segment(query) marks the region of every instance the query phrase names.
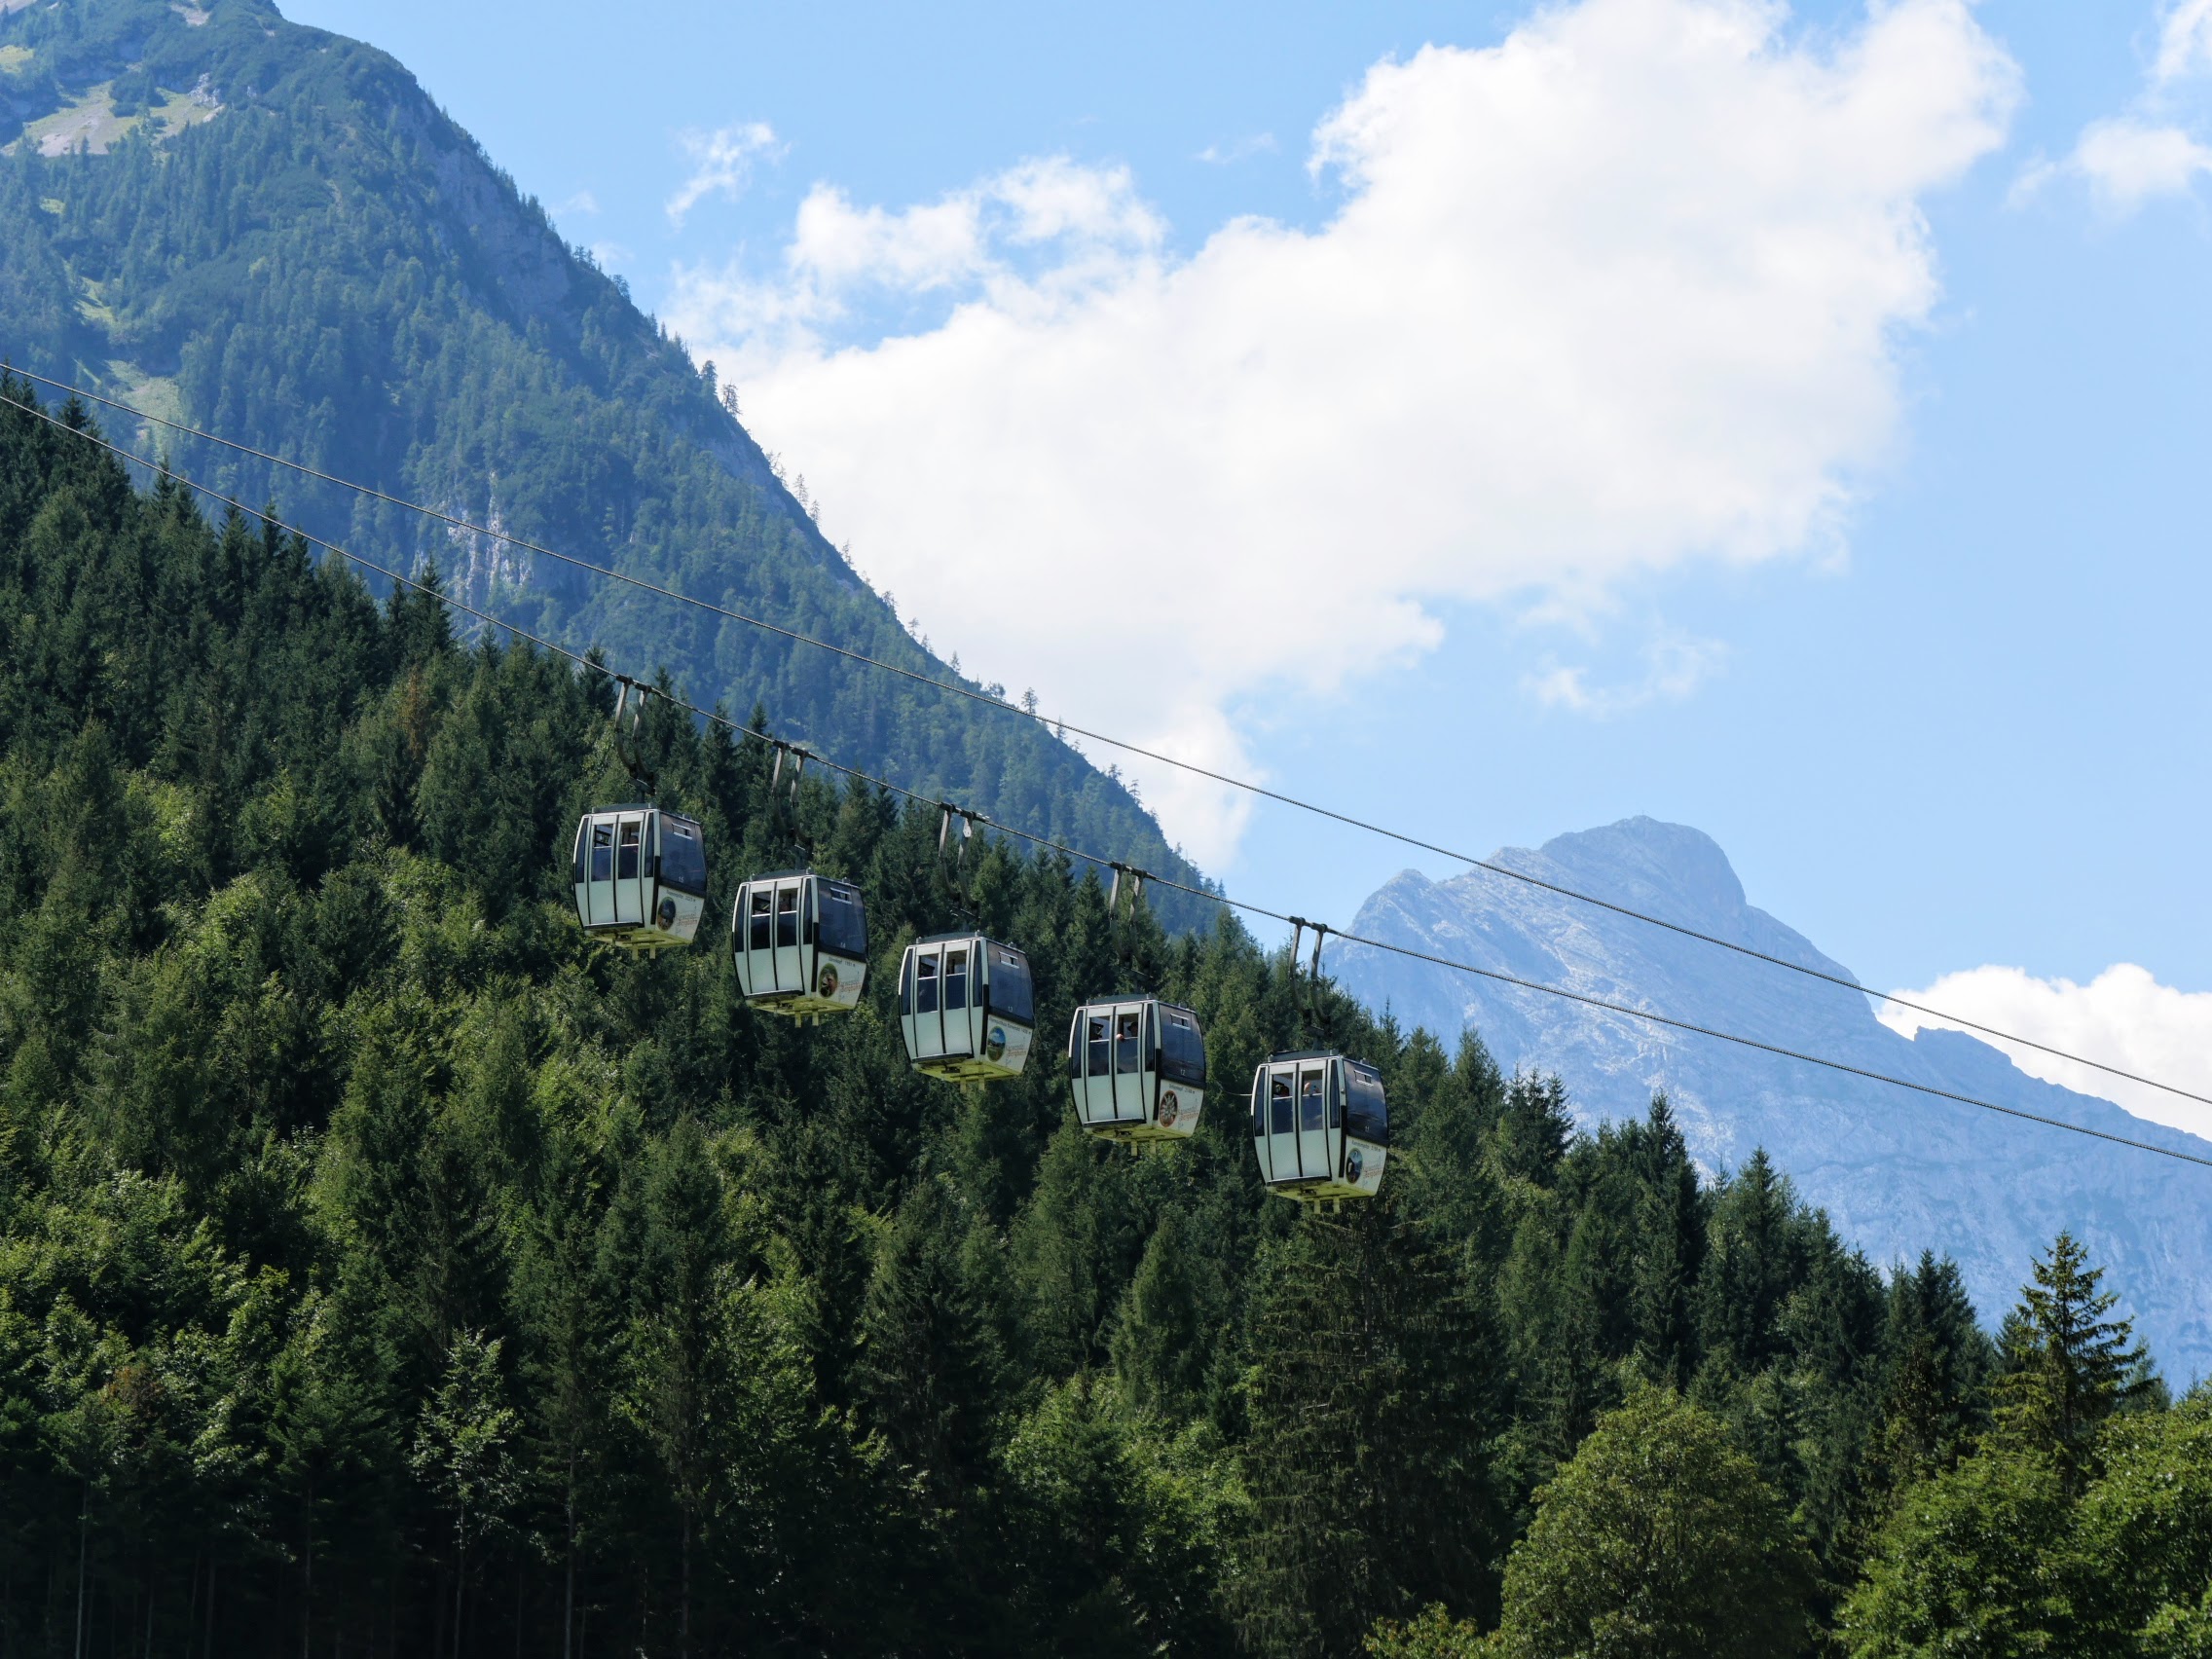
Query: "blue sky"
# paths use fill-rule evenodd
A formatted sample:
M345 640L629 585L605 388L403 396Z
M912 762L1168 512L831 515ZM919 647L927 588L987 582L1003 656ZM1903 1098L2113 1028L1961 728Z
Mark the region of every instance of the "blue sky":
M749 424L821 499L823 524L940 650L1078 719L1260 769L1272 783L1480 853L1642 811L1705 828L1728 850L1751 896L1877 985L1945 988L1977 1012L2212 1079L2212 896L2205 877L2208 573L2202 451L2212 406L2211 21L2194 3L1820 5L1764 14L1731 0L1588 0L1540 12L1501 5L756 8L666 3L613 22L603 5L308 0L290 14L391 50L559 221L737 380ZM1273 808L1241 821L1146 775L1147 793L1235 892L1340 921L1411 856ZM1154 645L1103 665L1050 630L1090 594ZM1668 273L1646 302L1583 271ZM1463 275L1484 297L1472 317L1452 297Z

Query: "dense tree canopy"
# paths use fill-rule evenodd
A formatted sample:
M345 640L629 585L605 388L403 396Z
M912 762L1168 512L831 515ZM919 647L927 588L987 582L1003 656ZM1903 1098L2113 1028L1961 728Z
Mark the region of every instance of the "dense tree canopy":
M987 844L970 894L984 927L1029 951L1047 1041L1020 1081L963 1092L906 1067L886 1003L898 951L956 917L930 814L809 778L795 823L820 866L861 882L872 916L875 985L855 1014L804 1030L745 1011L719 939L645 962L588 944L569 913L564 854L578 811L630 786L609 746L607 683L564 661L457 632L432 598L374 599L343 570L236 512L211 523L169 482L139 491L96 449L17 409L0 411L0 1652L380 1653L1352 1653L1364 1641L1456 1642L1660 1607L1660 1590L1763 1571L1776 1608L1826 1621L1874 1550L1863 1606L1905 1605L1907 1556L2014 1571L2026 1629L2053 1598L2159 1652L2186 1652L2205 1624L2201 1513L2201 1406L2122 1387L2068 1485L2046 1452L1983 1452L1994 1370L2027 1374L2033 1344L1994 1350L1942 1261L1879 1274L1764 1160L1702 1180L1662 1099L1644 1119L1581 1132L1556 1081L1502 1076L1471 1036L1454 1051L1307 986L1226 917L1185 931L1110 913L1094 872ZM1239 1093L1258 1059L1320 1034L1382 1067L1396 1137L1382 1198L1342 1216L1308 1216L1259 1191ZM1140 1155L1089 1142L1072 1124L1054 1035L1080 996L1131 982L1189 1003L1206 1024L1215 1088L1195 1140ZM793 828L766 810L770 750L653 704L643 735L666 798L707 826L717 904L745 872L794 859ZM2094 1605L2082 1578L2001 1554L2017 1517L2142 1566ZM1679 1563L1624 1543L1652 1516L1691 1518ZM1604 1580L1546 1567L1580 1548L1641 1567Z
M1626 1659L1777 1659L1805 1650L1812 1633L1805 1611L1811 1563L1787 1523L1779 1497L1711 1416L1666 1389L1644 1386L1598 1424L1561 1474L1536 1493L1536 1521L1513 1551L1505 1578L1500 1648L1514 1659L1566 1659L1602 1654Z

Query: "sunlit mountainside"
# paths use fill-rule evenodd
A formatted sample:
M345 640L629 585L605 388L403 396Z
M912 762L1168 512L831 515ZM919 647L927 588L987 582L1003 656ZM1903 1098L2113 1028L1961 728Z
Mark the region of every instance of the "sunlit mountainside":
M2200 1169L1873 1082L1373 950L1346 945L1333 953L1344 983L1375 1008L1439 1031L1478 1029L1502 1066L1559 1074L1585 1124L1643 1115L1654 1090L1665 1090L1697 1159L1709 1171L1740 1166L1762 1146L1876 1263L1889 1264L1930 1245L1958 1259L1978 1307L2001 1307L2035 1244L2071 1226L2115 1272L2142 1331L2179 1381L2212 1372L2212 1217ZM2212 1157L2212 1145L2023 1074L1989 1045L1956 1032L1925 1030L1911 1040L1881 1024L1863 996L1477 868L1440 884L1408 870L1367 900L1353 930L1375 938L2015 1108ZM1802 936L1749 903L1722 850L1697 830L1641 818L1497 854L1492 862L1813 968L1850 977Z
M266 0L220 0L204 9L139 0L0 9L0 357L234 440L948 681L956 676L903 631L892 607L861 581L680 343L631 303L624 283L595 267L391 58L369 46L286 21ZM388 566L435 563L452 593L645 676L665 665L691 698L745 717L757 703L775 730L924 792L1157 868L1181 867L1130 793L1035 723L885 675L215 447L152 428L121 435L240 500L280 500L297 524Z

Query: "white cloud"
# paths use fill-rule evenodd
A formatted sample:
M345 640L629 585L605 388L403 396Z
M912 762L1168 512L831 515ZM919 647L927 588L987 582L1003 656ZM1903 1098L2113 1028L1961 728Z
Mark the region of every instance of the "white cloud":
M2192 84L2212 68L2212 0L2181 0L2167 7L2160 20L2158 43L2141 89L2125 112L2089 123L2061 164L2039 164L2024 173L2014 191L2016 201L2030 197L2062 172L2083 180L2100 208L2123 218L2156 197L2190 193L2199 175L2212 171L2212 148L2197 140L2187 123Z
M601 209L593 192L588 189L578 191L559 203L553 211L557 217L597 215Z
M2169 9L2161 23L2159 45L2152 72L2155 83L2170 84L2212 68L2212 0L2183 0Z
M2083 131L2069 161L2070 168L2087 181L2101 205L2118 214L2130 213L2153 196L2187 193L2199 173L2212 172L2212 149L2194 140L2183 128L2172 125L2148 125L2125 116L2092 123Z
M1249 159L1255 155L1274 153L1278 147L1274 135L1268 131L1260 131L1223 143L1210 144L1194 158L1211 165L1228 166Z
M1832 540L1861 470L1882 459L1896 428L1898 334L1927 317L1938 287L1920 202L1999 144L2016 91L2015 69L1960 0L1896 0L1828 45L1793 41L1783 9L1753 0L1584 0L1538 11L1494 49L1433 48L1379 65L1314 133L1312 162L1343 202L1317 230L1240 218L1175 259L1124 172L1039 162L1034 199L998 180L917 208L865 209L818 189L776 277L682 271L670 312L683 334L740 375L757 427L835 506L833 527L928 632L997 681L1038 686L1048 705L1222 764L1243 764L1232 714L1286 688L1313 691L1440 644L1432 602L1603 594L1616 579L1700 557L1751 562ZM1201 860L1226 859L1242 821L1235 800L1139 769L1148 796ZM932 324L871 343L835 338L868 290L941 296Z
M1723 666L1727 652L1722 643L1665 634L1649 643L1644 648L1645 672L1638 681L1619 685L1592 686L1586 667L1547 664L1543 671L1524 678L1523 690L1540 703L1604 720L1658 702L1684 700Z
M690 160L693 169L665 205L670 222L681 225L693 207L712 194L737 198L748 185L756 160L779 152L775 134L766 123L754 122L704 132L693 130L679 134L679 142Z
M2212 992L2189 993L2161 984L2143 967L2121 963L2107 969L2085 986L2065 978L2040 979L2017 968L1989 966L1944 976L1925 989L1897 993L1970 1019L2212 1097ZM2031 1050L1982 1037L2008 1052L2021 1071L2079 1091L2114 1101L2136 1115L2201 1135L2212 1136L2212 1107ZM1887 1024L1907 1035L1922 1027L1948 1025L1884 1003L1880 1015Z

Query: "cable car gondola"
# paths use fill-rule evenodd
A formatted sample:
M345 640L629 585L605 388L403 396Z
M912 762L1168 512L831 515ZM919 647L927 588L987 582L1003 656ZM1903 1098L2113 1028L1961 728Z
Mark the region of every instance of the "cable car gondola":
M1033 980L1021 951L974 932L932 936L908 946L902 961L898 1014L909 1061L924 1074L960 1082L986 1082L1016 1076L1022 1071L1032 1046L1035 1024Z
M572 848L571 874L577 919L587 934L626 949L651 953L691 943L704 908L707 887L703 830L695 820L650 805L635 804L595 809L582 816Z
M749 1006L797 1018L848 1012L857 1005L865 986L867 968L867 934L862 895L855 885L801 869L757 876L739 887L732 909L732 942L741 994Z
M1078 1121L1087 1131L1103 1138L1126 1141L1187 1138L1196 1131L1203 1101L1206 1064L1202 1033L1192 1010L1149 997L1131 996L1088 1003L1076 1009L1069 1035L1069 1070Z
M1388 1130L1384 1090L1376 1068L1334 1052L1310 1051L1273 1054L1256 1069L1252 1096L1252 1129L1262 1181L1270 1191L1303 1201L1370 1198L1378 1191L1386 1159Z

